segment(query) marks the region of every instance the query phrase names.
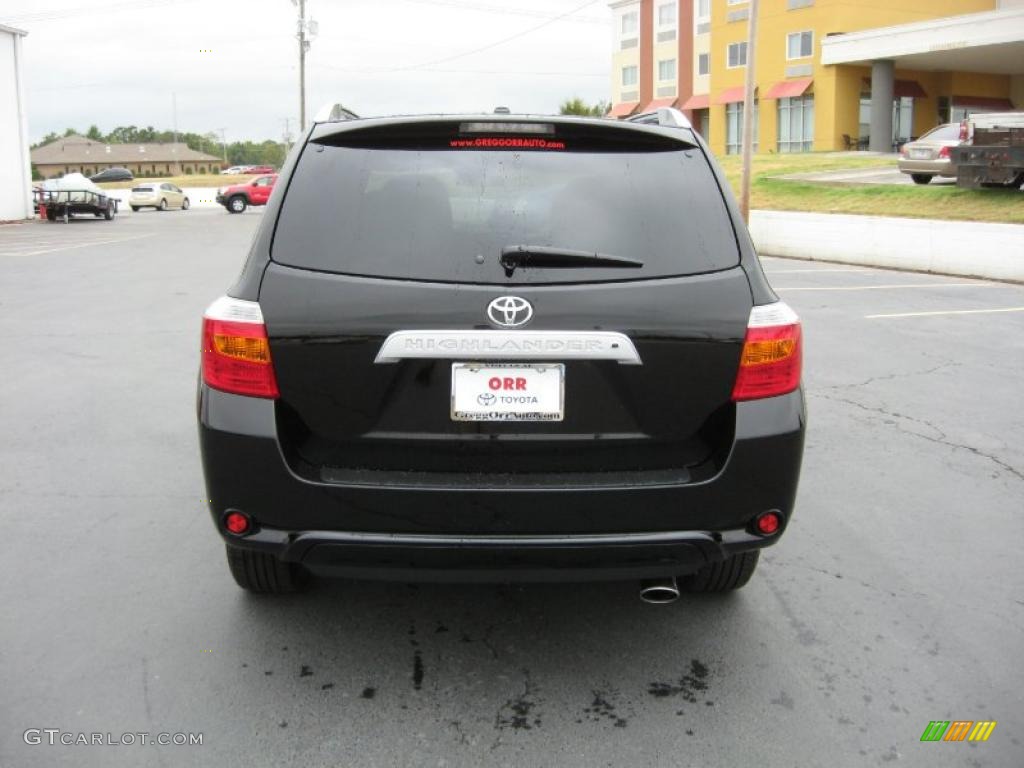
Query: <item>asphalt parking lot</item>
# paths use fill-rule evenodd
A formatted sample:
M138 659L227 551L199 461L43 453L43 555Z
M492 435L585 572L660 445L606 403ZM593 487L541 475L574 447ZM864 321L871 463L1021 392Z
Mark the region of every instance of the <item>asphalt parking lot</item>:
M765 260L774 287L804 318L810 426L796 517L780 545L768 551L750 586L730 597L687 597L662 608L640 603L635 584L456 586L323 582L296 599L255 599L234 586L204 504L194 415L200 314L235 278L261 213L192 210L58 224L37 222L0 228L0 419L5 433L0 445L0 766L596 766L1019 766L1024 752L1024 598L1021 547L1024 542L1024 286L777 259ZM203 745L26 745L24 731L47 728L69 733L202 733ZM987 743L920 743L931 720L990 720L998 723Z

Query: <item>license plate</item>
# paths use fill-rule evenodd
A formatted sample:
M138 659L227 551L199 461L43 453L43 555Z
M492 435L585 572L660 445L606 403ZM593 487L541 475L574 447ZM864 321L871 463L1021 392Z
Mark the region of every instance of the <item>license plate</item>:
M931 151L926 149L911 149L910 153L910 157L914 159L931 159Z
M452 363L451 419L457 421L562 421L564 416L564 364L507 365L466 363Z

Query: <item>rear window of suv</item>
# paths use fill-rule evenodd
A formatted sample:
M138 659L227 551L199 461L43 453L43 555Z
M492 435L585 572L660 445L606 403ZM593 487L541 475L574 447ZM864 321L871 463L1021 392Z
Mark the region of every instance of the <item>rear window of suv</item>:
M581 128L552 123L550 136L467 135L456 124L432 124L419 137L407 127L398 137L383 132L347 131L312 139L302 153L287 188L272 245L272 260L294 267L361 276L429 281L504 284L585 282L658 278L718 271L738 265L739 253L725 202L702 150L681 140L620 128ZM643 262L643 267L626 269L603 266L519 268L510 277L498 262L503 249L517 246L565 249Z

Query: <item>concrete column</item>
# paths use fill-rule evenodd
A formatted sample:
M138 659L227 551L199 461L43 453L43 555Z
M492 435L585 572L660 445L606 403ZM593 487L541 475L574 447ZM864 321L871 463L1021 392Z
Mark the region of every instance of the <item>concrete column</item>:
M877 152L892 152L892 119L894 96L894 62L890 60L877 60L872 63L870 135L870 150Z

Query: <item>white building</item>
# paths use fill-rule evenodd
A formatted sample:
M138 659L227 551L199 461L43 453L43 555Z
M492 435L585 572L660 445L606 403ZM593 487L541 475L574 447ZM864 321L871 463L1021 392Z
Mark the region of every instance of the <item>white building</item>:
M22 40L27 32L0 24L0 220L14 220L32 217L31 175L24 82Z

